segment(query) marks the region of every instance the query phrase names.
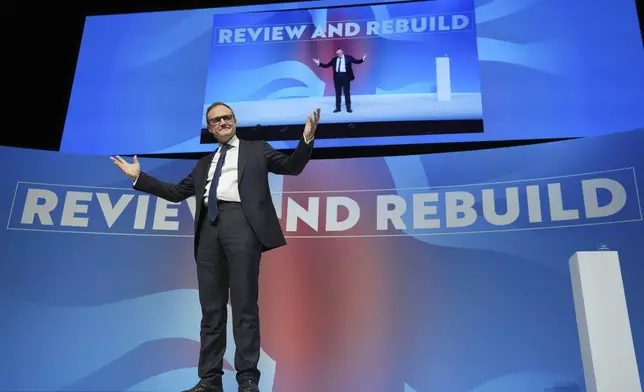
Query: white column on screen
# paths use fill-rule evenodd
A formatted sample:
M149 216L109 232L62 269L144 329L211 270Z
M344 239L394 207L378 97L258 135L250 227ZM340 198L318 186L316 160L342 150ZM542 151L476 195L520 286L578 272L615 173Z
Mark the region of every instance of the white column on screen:
M595 252L577 252L569 259L574 301L587 392L642 392L641 388L621 272L618 253L614 251L597 251Z
M436 57L436 70L437 92L437 99L440 101L446 101L451 100L451 86L450 63L450 58L446 56L442 57Z

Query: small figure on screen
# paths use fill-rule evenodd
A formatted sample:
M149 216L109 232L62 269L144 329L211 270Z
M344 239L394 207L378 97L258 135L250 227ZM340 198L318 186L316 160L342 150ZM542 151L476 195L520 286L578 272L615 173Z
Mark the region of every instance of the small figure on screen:
M342 49L338 48L336 51L336 56L329 63L321 63L319 58L312 59L318 67L326 68L333 67L333 75L336 98L336 106L334 113L341 112L341 97L342 91L344 91L346 110L350 113L352 112L351 105L350 84L355 78L352 66L354 64L362 64L368 56L364 53L361 59L357 59L349 55L345 55Z

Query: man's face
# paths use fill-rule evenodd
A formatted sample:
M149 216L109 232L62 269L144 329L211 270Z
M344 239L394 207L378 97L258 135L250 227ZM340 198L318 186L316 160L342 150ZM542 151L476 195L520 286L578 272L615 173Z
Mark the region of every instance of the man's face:
M224 143L231 139L236 131L236 120L231 110L225 106L219 105L213 108L207 113L208 129L211 134L221 142Z
M337 57L338 56L342 56L343 54L343 53L342 49L338 49L336 52Z

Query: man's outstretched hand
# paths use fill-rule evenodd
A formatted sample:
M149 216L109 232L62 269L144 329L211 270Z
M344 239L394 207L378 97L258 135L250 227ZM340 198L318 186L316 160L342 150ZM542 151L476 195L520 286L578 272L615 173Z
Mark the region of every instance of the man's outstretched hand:
M137 179L140 173L140 165L136 154L133 158L133 163L129 163L121 157L117 155L116 157L109 157L112 161L123 173L134 181Z
M306 124L304 130L304 136L306 141L312 140L315 136L315 134L320 117L320 108L317 108L313 113L313 115L309 114L307 118Z

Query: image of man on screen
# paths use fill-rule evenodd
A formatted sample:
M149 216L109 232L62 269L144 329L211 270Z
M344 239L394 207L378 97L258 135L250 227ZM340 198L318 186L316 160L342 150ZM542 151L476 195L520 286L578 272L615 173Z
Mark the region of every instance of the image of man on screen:
M236 136L237 119L231 107L221 102L214 102L206 111L207 130L220 142L215 151L198 161L191 173L176 184L166 183L141 170L137 157L130 163L118 156L111 158L115 165L132 180L134 189L177 203L195 195L196 201L194 247L199 298L202 312L200 336L201 345L198 366L199 382L188 392L222 392L224 356L226 349L226 322L232 322L236 349L234 363L240 392L258 392L260 375L258 368L260 353L260 325L258 304L260 261L262 253L286 245L270 192L267 174L299 175L310 160L316 128L319 121L320 109L308 116L298 145L292 154L287 155L276 150L265 141L246 141ZM227 320L227 306L230 294L233 320Z
M338 48L336 51L336 56L329 63L321 63L319 58L312 59L318 67L327 68L332 67L333 71L333 75L336 98L336 106L334 113L341 112L341 97L342 91L344 91L346 110L350 113L352 112L351 105L350 84L355 78L352 66L354 64L362 64L366 59L366 54L363 55L361 59L357 59L349 55L345 55L342 49Z

